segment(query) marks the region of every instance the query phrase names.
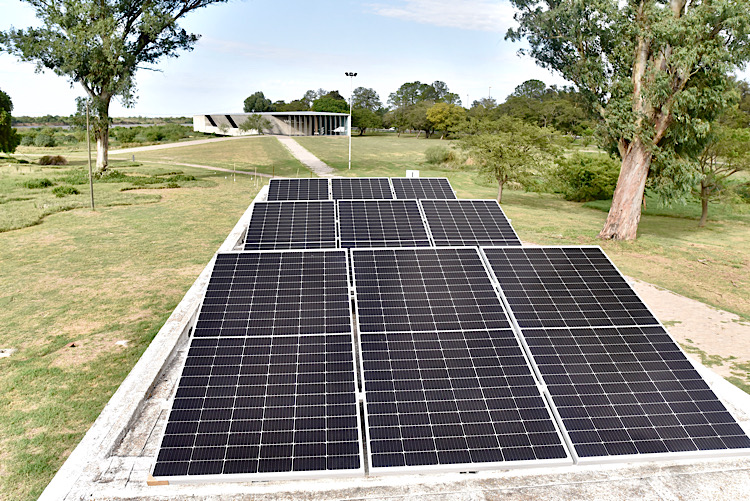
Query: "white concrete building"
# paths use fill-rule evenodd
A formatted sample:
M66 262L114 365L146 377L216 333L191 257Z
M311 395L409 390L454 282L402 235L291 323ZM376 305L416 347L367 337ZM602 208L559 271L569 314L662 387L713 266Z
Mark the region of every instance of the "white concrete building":
M243 131L239 128L251 114L258 114L269 120L271 128L262 132L269 134L292 136L334 135L348 135L349 119L349 114L340 113L305 111L294 111L292 112L268 112L250 113L193 115L193 122L194 131L229 136L252 135L258 134L257 130Z

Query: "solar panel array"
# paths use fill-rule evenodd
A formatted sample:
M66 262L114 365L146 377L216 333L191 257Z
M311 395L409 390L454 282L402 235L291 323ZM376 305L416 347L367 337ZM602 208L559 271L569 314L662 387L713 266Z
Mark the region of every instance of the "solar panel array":
M570 438L581 461L664 453L689 455L701 452L750 450L750 439L719 400L674 341L654 317L599 248L507 248L483 248L503 291Z
M287 201L285 202L256 202L254 206L246 236L244 250L312 249L319 248L337 248L336 232L335 201Z
M264 480L365 474L364 435L370 474L473 470L659 457L674 458L750 454L750 439L601 249L589 247L524 247L497 202L488 200L457 200L446 178L355 178L345 179L272 179L267 202L255 202L242 252L219 254L199 312L153 473L155 478L179 483L200 480ZM357 381L362 381L364 422L361 426ZM355 343L353 318L359 331Z
M341 250L324 251L231 253L218 255L192 339L153 474L173 482L190 481L190 477L227 474L254 480L345 473L362 473L362 467L353 338L346 253Z
M329 179L312 178L299 178L295 179L277 178L271 180L269 184L268 201L290 200L321 200L332 199L336 200L345 199L356 200L363 199L457 199L454 191L446 178L331 178L329 194Z
M420 200L435 246L456 246L521 245L520 240L496 200Z
M352 255L365 396L370 472L403 467L442 467L456 470L506 467L534 462L541 464L570 464L568 454L508 320L499 298L476 249L464 248L422 249L353 250Z
M417 202L413 200L362 200L358 201L340 200L338 206L340 241L340 245L345 248L360 247L408 247L427 246L431 245Z

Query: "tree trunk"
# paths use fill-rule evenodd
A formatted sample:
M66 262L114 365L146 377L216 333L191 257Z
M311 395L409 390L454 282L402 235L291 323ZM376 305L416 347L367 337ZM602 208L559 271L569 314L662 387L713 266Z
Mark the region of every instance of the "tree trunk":
M363 136L364 132L365 132L365 128L360 128L359 136Z
M419 130L417 135L416 138L417 140L420 136L422 131L420 130Z
M502 199L503 189L504 182L502 180L498 180L498 192L497 199L498 203L502 203Z
M637 235L637 230L641 214L641 206L647 177L652 159L652 154L645 145L637 137L629 146L623 159L611 207L605 224L599 235L602 239L625 240L634 240Z
M440 140L443 140L445 136L445 132L443 132L440 138Z
M101 124L101 129L95 131L96 144L97 148L96 168L99 173L106 171L108 166L108 150L109 136L108 119Z
M704 227L707 221L708 209L708 188L701 182L701 191L700 195L701 199L701 205L702 211L699 223L699 227Z

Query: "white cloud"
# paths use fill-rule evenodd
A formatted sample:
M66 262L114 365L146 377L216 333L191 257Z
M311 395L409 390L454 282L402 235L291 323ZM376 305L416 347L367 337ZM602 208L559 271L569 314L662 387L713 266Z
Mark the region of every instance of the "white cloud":
M375 14L383 16L443 27L449 27L475 31L503 32L512 24L514 9L508 2L504 2L481 0L407 0L396 5L373 4L369 6Z

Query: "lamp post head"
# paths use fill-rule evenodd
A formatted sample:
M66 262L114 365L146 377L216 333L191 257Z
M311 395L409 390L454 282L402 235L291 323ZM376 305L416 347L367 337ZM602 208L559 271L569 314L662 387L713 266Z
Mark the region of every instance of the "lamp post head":
M357 75L357 73L355 72L345 72L345 75L351 77L356 77Z

